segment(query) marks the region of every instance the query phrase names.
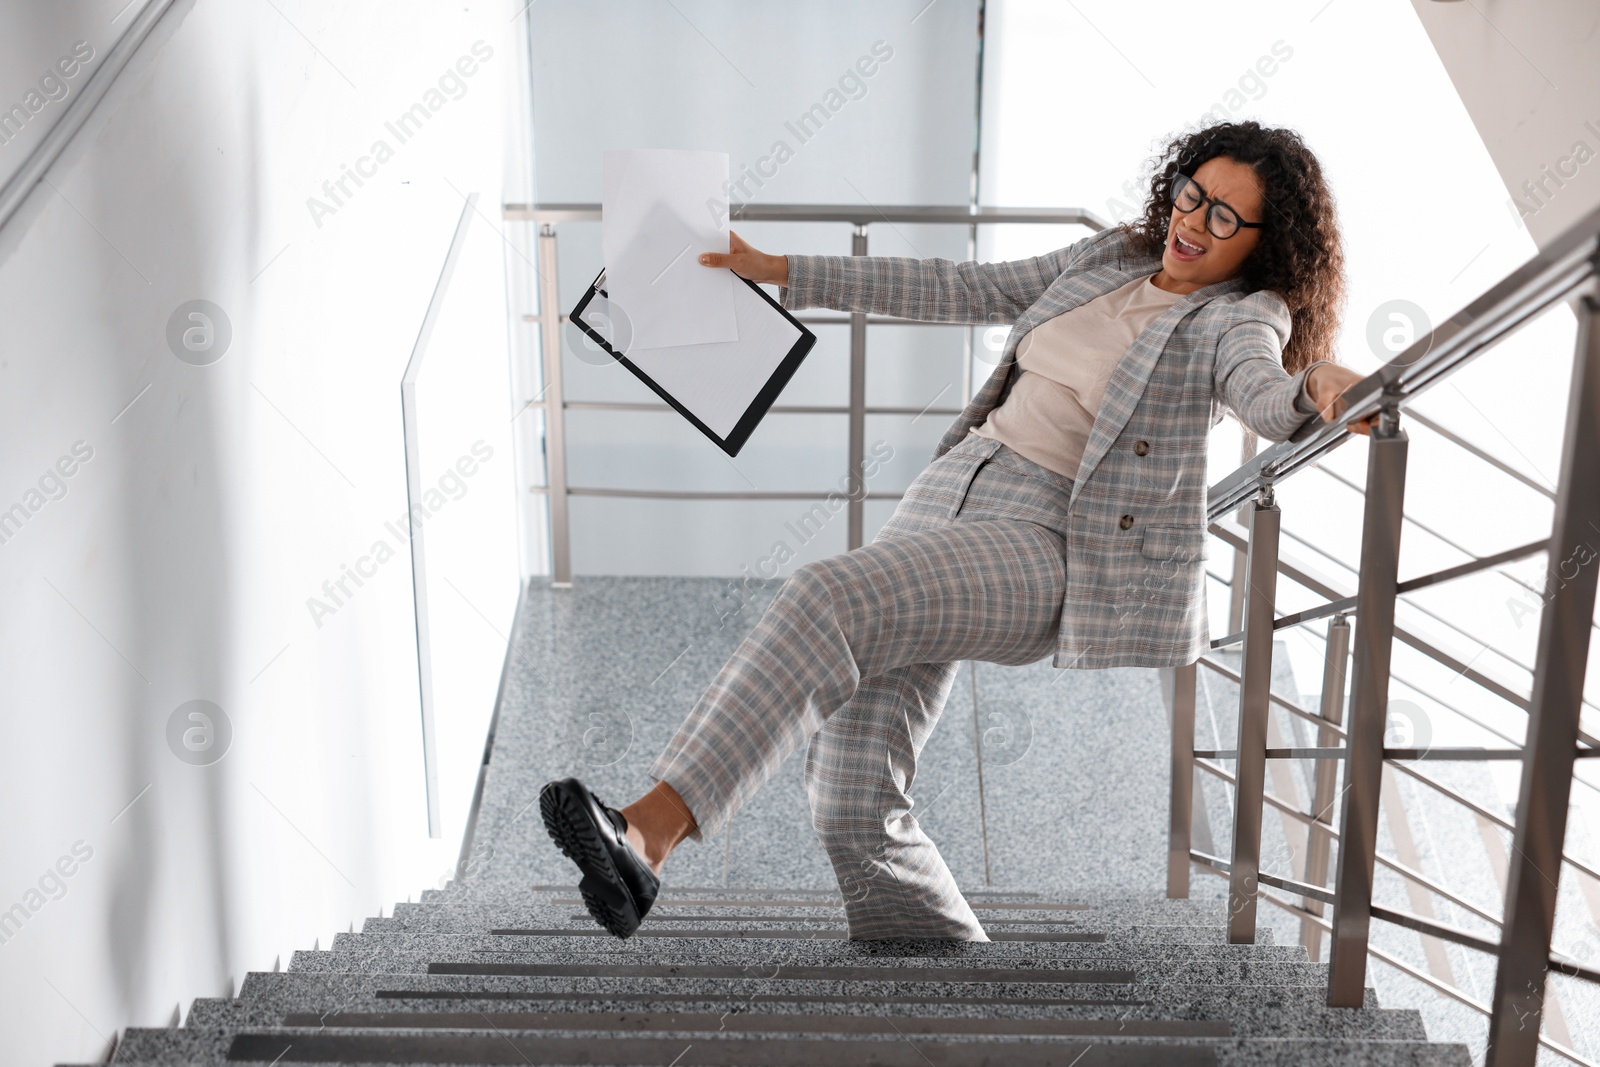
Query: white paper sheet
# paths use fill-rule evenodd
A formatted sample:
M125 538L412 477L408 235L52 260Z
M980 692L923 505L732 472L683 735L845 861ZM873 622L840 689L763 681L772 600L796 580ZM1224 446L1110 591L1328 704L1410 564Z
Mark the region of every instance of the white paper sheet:
M648 349L634 343L624 354L640 369L718 436L726 439L799 338L801 331L744 283L734 279L733 298L739 337L736 341ZM626 339L627 327L606 300L596 296L585 310L583 320L611 343ZM609 294L609 268L605 287Z
M697 259L705 251L727 251L729 240L726 185L729 172L728 153L664 149L607 150L603 156L602 251L611 303L625 313L630 324L633 347L648 349L732 341L739 337L734 302L735 279L728 270L704 267Z

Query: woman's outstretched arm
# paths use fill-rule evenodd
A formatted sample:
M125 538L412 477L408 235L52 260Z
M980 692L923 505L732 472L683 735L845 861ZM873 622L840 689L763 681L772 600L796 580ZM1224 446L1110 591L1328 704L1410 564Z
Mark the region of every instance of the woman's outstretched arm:
M1216 400L1236 413L1241 423L1267 441L1286 441L1310 416L1319 415L1325 423L1341 418L1346 407L1340 395L1364 376L1332 361L1318 359L1292 376L1281 365L1281 345L1271 327L1262 321L1242 323L1225 334L1218 347L1214 375ZM1345 424L1352 433L1369 434L1374 417Z
M750 280L783 286L779 301L789 310L820 307L841 311L873 313L932 322L1010 324L1040 297L1048 286L1067 269L1076 251L1090 238L1038 257L994 263L956 262L944 259L802 255L775 256L761 253L732 233L729 254L704 253L699 260L708 266L727 267Z

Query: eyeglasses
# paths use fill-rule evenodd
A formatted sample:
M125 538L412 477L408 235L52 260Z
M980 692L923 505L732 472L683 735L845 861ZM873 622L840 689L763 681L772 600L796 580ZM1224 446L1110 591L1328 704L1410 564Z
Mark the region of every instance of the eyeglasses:
M1180 213L1187 214L1197 209L1203 204L1208 204L1204 219L1205 229L1218 239L1228 239L1241 228L1262 228L1264 224L1244 222L1231 207L1224 203L1211 199L1193 178L1180 173L1175 176L1172 191L1174 208Z

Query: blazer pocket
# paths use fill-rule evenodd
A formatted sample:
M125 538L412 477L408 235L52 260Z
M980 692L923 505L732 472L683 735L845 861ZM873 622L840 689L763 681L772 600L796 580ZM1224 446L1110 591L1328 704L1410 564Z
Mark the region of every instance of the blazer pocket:
M1146 557L1161 560L1173 560L1181 563L1210 558L1208 534L1203 527L1182 525L1151 525L1145 527L1141 544L1141 553Z
M980 468L984 466L1000 445L999 441L969 431L967 438L945 454L944 460L955 460L946 491L948 499L946 517L952 519L957 518L965 504L971 486Z

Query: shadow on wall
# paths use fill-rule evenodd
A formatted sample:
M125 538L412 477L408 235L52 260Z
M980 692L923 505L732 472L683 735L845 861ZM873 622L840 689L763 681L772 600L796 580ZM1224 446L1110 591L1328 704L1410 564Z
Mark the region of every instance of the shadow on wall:
M174 709L197 697L217 697L233 675L234 538L223 513L235 472L227 464L243 452L226 432L246 379L240 350L180 359L164 341L172 311L195 297L241 290L237 279L215 276L220 240L242 240L247 263L258 253L256 234L224 234L200 212L215 196L199 185L201 170L176 165L141 174L127 165L139 153L131 142L160 128L205 128L169 114L156 119L122 113L98 137L76 136L0 233L0 271L12 266L23 250L73 278L70 298L82 311L74 343L60 351L6 353L49 391L26 400L36 411L29 423L5 428L8 444L32 452L37 430L68 440L83 438L99 479L98 500L80 499L73 534L48 544L48 530L8 549L27 586L46 581L38 627L94 626L128 664L93 671L99 706L56 706L61 731L76 731L91 743L8 751L5 761L22 780L98 781L77 799L86 810L108 792L132 803L84 841L107 891L79 908L106 903L86 924L96 932L98 960L63 960L80 985L84 963L102 967L102 990L82 995L94 998L85 1020L150 1016L154 969L173 955L154 942L180 934L182 955L211 970L213 993L230 986L226 825L234 821L223 786L228 762L177 759L167 742ZM178 0L154 28L133 64L158 57L194 10L194 0ZM142 224L160 242L113 241L94 220L121 220L158 210L159 224ZM76 640L54 642L61 660L32 668L62 679L85 673L86 646ZM56 837L82 837L84 814L68 802L35 811ZM215 92L200 69L164 71L187 83L184 93L165 97L177 109ZM8 23L38 19L49 27L7 26L22 36L51 37L57 28L44 10L26 7L8 16ZM92 254L77 257L36 247L55 230ZM123 390L136 400L108 422L102 396ZM125 105L131 66L97 111ZM141 206L135 196L141 182L157 183L151 202ZM115 43L113 38L93 43L102 58ZM260 174L260 160L248 160L245 173ZM160 896L183 893L181 909ZM94 391L73 389L82 382L98 383Z
M236 260L216 254L219 241L239 237L250 261L258 251L255 233L224 235L199 210L213 199L196 167L166 166L158 192L162 243L160 263L141 264L149 289L116 309L109 325L119 334L149 337L148 345L109 344L97 353L107 358L106 377L155 387L117 421L111 449L121 454L118 485L121 595L114 598L126 613L118 632L137 636L128 656L150 674L148 685L128 682L119 769L129 797L151 782L182 797L183 823L171 823L176 806L169 802L124 822L127 845L111 850L112 907L101 916L119 1008L136 1017L150 1009L150 967L164 955L153 942L171 932L171 906L157 898L161 892L182 891L190 918L184 950L215 969L214 987L220 994L230 982L226 825L233 824L223 778L236 763L184 764L168 751L167 724L175 709L194 698L219 698L233 675L234 543L223 512L230 479L229 461L243 451L224 432L249 353L223 347L233 331L212 323L210 339L191 338L194 363L183 361L161 341L175 308L195 299L238 290L236 279L216 276L220 265ZM124 152L81 138L57 166L70 167L90 218L113 219L131 211ZM158 54L194 11L194 0L178 0L154 29L141 53ZM215 91L204 70L174 66L163 75L186 82L183 92L164 97L178 109ZM127 264L110 254L96 263L101 275L83 288L89 293L127 293ZM201 116L191 125L170 114L160 119L165 128L206 128ZM149 354L138 370L128 364L142 352ZM171 875L180 869L186 876L174 885ZM254 159L244 172L261 172ZM234 306L235 318L250 310Z

